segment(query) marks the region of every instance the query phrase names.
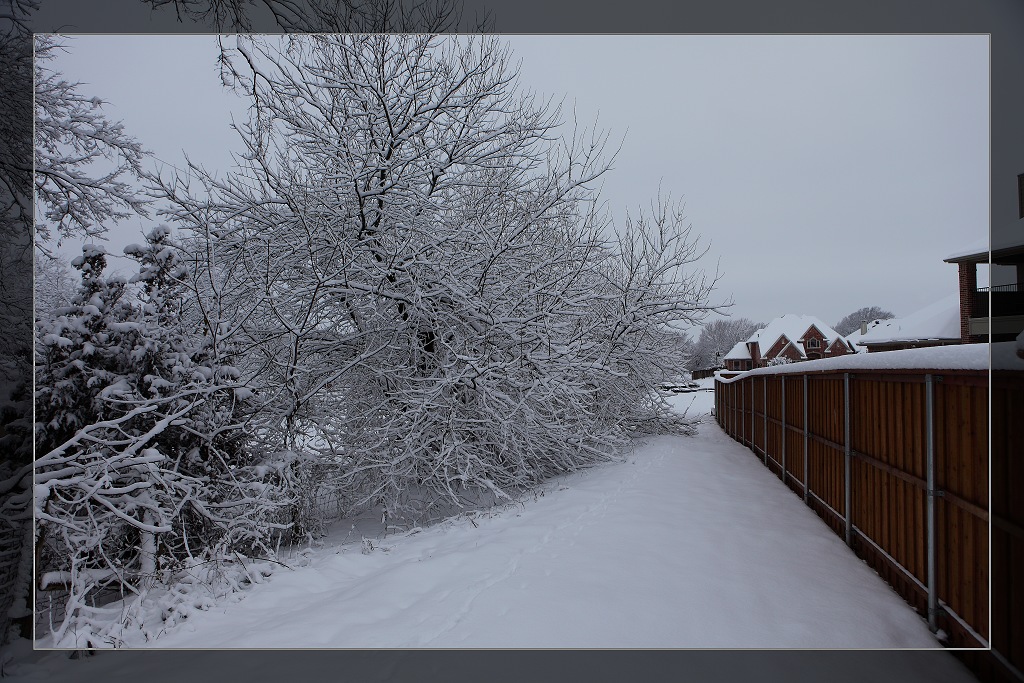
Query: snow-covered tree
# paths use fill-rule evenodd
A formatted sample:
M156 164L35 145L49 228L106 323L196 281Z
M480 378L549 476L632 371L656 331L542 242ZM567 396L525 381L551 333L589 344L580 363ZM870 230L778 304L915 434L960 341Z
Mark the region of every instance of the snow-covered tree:
M703 326L695 345L689 367L694 370L713 367L717 358L724 358L735 344L748 338L764 324L754 322L746 318L715 319Z
M707 250L700 245L683 213L683 204L659 199L648 214L641 212L635 221L629 218L619 235L615 261L610 272L609 283L615 295L613 306L598 315L609 327L598 336L605 341L606 349L602 362L611 373L601 384L609 416L617 415L628 424L642 423L655 417L668 418L667 405L653 388L662 380L682 376L690 360L689 355L682 352L677 334L668 329L669 322L698 325L717 308L709 304L718 276L710 276L696 266Z
M415 511L440 499L457 502L466 490L486 490L499 498L544 478L607 458L629 430L664 412L652 384L683 366L671 353L667 322L703 318L714 278L705 278L693 265L702 253L676 207L669 204L623 228L618 245L606 244L595 183L609 167L602 157L604 138L590 130L557 137L558 113L517 92L509 54L496 38L440 38L433 36L349 35L239 41L227 64L239 89L253 97L252 119L239 129L248 151L237 172L216 178L194 167L191 176L157 180L158 190L177 205L172 217L194 235L196 282L210 291L237 293L221 307L217 324L247 349L244 373L259 388L253 431L268 450L315 451L333 470L332 482L353 502L383 502L390 512Z
M72 626L89 631L89 597L99 588L111 586L140 595L157 582L165 582L196 560L219 559L234 553L259 554L269 553L272 533L288 525L276 521L281 504L286 504L283 469L245 451L240 404L249 391L237 382L238 373L201 333L192 333L182 325L182 302L187 302L184 263L168 229L160 225L148 234L146 246L130 245L125 251L139 261L139 272L130 283L103 276L106 256L103 248L89 244L72 264L82 272L82 284L70 307L55 310L55 318L40 320L37 405L37 446L35 508L39 524L39 570L41 582L66 585L70 592L65 618L55 634L58 643Z
M33 76L32 34L26 23L27 16L37 5L31 0L15 0L0 19L0 325L4 331L0 338L0 474L0 648L16 633L27 634L31 623L31 510L32 408L31 388L32 366L32 133L33 119L30 93ZM10 628L17 621L20 628Z
M102 235L112 222L136 215L145 215L147 201L128 180L142 174L141 163L145 153L140 144L126 134L122 124L110 120L102 111L103 101L97 96L88 97L80 92L80 84L69 82L46 65L63 45L53 36L36 36L34 101L35 105L35 192L43 220L36 224L37 245L45 249L51 239L59 240L72 235L94 238Z
M43 257L36 259L34 288L35 296L35 308L37 317L49 315L54 309L69 306L74 295L75 287L70 264L58 255L51 258Z
M871 322L877 320L884 320L893 318L894 314L879 307L874 306L859 309L846 316L833 327L838 333L845 336L859 330L862 322Z
M139 150L123 131L102 116L99 102L83 96L76 85L66 84L47 65L58 43L52 38L40 36L35 53L30 21L39 4L34 0L13 0L0 18L0 241L0 323L5 331L0 337L0 447L4 454L0 467L0 647L16 632L9 628L11 618L26 621L31 617L31 513L33 292L34 208L50 223L39 226L39 237L54 237L84 230L95 232L116 213L140 208L139 200L118 183L122 175L110 169L109 162L118 156L130 167ZM90 160L105 156L106 169L85 172ZM33 98L33 81L42 85ZM39 190L37 206L33 204L34 188Z

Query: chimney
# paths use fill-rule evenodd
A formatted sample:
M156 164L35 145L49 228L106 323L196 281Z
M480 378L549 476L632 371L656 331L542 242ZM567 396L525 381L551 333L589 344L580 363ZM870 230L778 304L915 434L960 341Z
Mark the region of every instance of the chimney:
M860 329L860 333L862 336L866 334L867 330L867 321L862 319Z

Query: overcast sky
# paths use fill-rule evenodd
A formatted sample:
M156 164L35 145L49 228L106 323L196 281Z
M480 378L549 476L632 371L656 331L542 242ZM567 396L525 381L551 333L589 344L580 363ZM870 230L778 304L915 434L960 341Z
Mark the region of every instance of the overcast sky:
M521 66L521 87L565 101L564 112L586 125L597 122L621 148L602 192L615 216L648 204L659 190L683 198L695 230L710 244L706 268L723 272L719 296L736 300L729 314L765 322L784 313L814 314L830 325L861 306L878 305L902 317L957 291L957 268L941 259L968 246L987 247L989 189L988 36L614 36L590 36L505 36ZM208 36L88 36L75 36L53 66L109 103L105 109L162 161L183 167L184 154L210 168L227 170L240 143L229 127L232 110L242 121L245 102L221 89L216 72L216 40ZM109 249L117 252L151 222L136 220L111 232Z

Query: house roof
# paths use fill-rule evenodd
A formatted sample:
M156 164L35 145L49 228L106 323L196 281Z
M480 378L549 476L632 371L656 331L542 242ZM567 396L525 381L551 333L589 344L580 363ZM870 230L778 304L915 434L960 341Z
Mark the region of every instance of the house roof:
M751 359L750 354L745 342L741 341L734 345L734 347L725 355L724 360L747 360Z
M801 357L807 357L801 341L805 332L812 326L816 327L825 337L825 346L835 339L840 336L833 328L814 316L806 315L786 314L773 320L763 328L757 330L746 342L758 342L762 354L766 353L782 336L786 337L800 353Z
M957 250L943 259L947 263L988 261L989 248L988 239L985 239L980 239Z
M861 353L867 352L867 348L865 346L861 346L860 343L864 335L861 334L860 327L852 333L845 336L846 339L851 346L853 351ZM867 322L867 327L866 334L870 334L872 330L885 321L881 319L877 319Z
M743 378L758 375L824 373L848 370L853 371L919 369L950 370L987 370L990 362L990 347L992 368L1003 367L1008 370L1024 371L1024 361L1014 354L1015 342L1004 342L994 344L967 344L919 348L877 353L850 355L808 361L800 364L786 364L754 369L739 374ZM739 379L720 377L719 381L728 383Z
M990 251L987 245L976 245L972 247L962 249L948 256L943 261L949 263L984 263L990 260L994 263L1004 262L1009 263L1019 263L1024 255L1024 245L1017 245L994 247Z
M838 343L844 345L848 351L852 351L851 342L845 337L840 336L833 340L826 346L826 350L830 350Z
M802 345L794 341L787 338L787 342L780 350L777 355L781 356L785 353L787 348L793 348L797 353L801 359L806 359L806 354L803 349Z
M958 294L953 294L905 317L874 322L865 335L860 336L856 343L862 346L902 342L935 341L951 341L960 339L960 312Z

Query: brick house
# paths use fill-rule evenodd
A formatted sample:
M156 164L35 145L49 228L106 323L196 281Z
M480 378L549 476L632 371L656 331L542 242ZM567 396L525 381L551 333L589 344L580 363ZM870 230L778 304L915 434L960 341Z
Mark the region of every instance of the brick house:
M1024 244L994 249L990 251L980 248L959 253L946 257L945 262L957 264L959 272L960 336L962 343L976 343L989 341L990 333L992 342L1012 341L1024 328ZM992 264L989 287L977 286L977 270L978 264ZM1022 198L1022 217L1024 217L1024 198Z
M737 343L724 358L727 370L739 371L766 366L777 359L792 362L839 356L855 352L855 348L840 334L816 317L788 314L773 320L766 326L756 331L745 341Z
M753 368L750 352L744 340L736 343L732 349L724 356L724 361L726 369L732 371L742 371L751 369Z

